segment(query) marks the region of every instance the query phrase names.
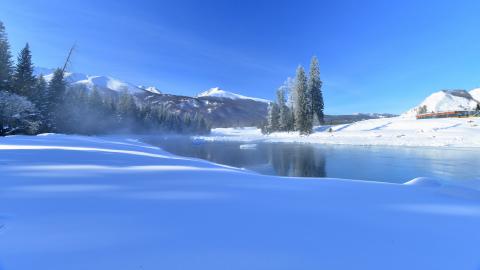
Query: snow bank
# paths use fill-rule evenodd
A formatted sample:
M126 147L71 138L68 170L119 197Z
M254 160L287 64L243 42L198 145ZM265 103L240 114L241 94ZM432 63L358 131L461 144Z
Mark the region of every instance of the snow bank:
M409 118L399 117L393 118L386 118L361 121L349 124L316 127L314 133L309 136L302 136L295 132L281 132L268 135L262 135L259 129L253 128L230 128L214 129L210 136L196 137L198 139L210 141L273 142L287 142L333 144L360 145L409 146L461 147L480 147L480 118L465 118L431 119L418 120Z
M35 137L15 136L0 139L0 255L0 269L26 269L77 270L92 269L380 269L478 269L480 265L478 253L480 218L480 196L470 194L452 193L441 187L428 187L330 179L301 179L264 176L199 160L173 156L157 148L126 139L113 139L49 134Z

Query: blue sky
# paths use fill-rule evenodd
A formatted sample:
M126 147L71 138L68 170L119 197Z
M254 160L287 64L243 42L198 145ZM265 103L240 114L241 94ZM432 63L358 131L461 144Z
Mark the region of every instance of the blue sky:
M74 1L1 0L0 5L0 18L6 25L13 51L16 55L28 40L31 46L35 65L52 68L61 65L70 46L76 41L78 47L70 70L95 75L108 75L137 84L154 85L166 92L191 95L216 86L245 95L273 99L275 91L288 76L293 76L297 65L308 66L311 56L315 54L319 58L327 113L335 114L359 112L386 112L399 113L415 105L431 92L453 88L468 89L480 86L480 4L475 1L273 1L232 0L216 1L208 0L144 1Z

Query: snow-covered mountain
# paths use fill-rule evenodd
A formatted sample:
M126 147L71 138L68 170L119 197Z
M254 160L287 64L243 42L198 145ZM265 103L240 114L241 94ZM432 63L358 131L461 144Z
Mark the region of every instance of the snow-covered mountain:
M139 86L139 88L140 88L151 93L157 94L161 94L162 93L159 89L154 86L147 87L143 86Z
M422 103L401 115L404 117L415 117L423 106L425 106L427 112L435 112L454 111L471 110L475 110L478 104L478 94L480 94L480 89L473 89L470 93L465 90L443 90L432 94L425 99ZM473 95L476 95L477 98L474 98Z
M107 76L95 76L87 75L82 73L70 72L65 72L65 79L69 84L74 85L87 87L85 89L92 90L95 88L101 91L125 92L136 95L140 93L147 92L158 94L162 93L154 86L149 87L139 86L126 82ZM54 69L50 69L46 68L36 67L35 70L35 74L38 75L42 74L47 81L50 81L53 77Z
M140 102L162 105L167 109L175 113L182 114L199 114L215 127L252 126L258 126L264 122L268 111L268 106L271 101L264 99L245 96L223 90L217 87L213 88L201 93L195 97L184 96L164 93L155 87L139 86L107 76L94 76L73 72L66 72L65 79L69 84L83 86L88 90L92 90L95 88L106 93L118 93L126 91L132 95ZM363 120L395 116L390 114L365 114L359 113L354 115L326 115L324 120L328 123L335 124L349 123ZM47 81L52 80L54 69L36 67L35 72L36 76L42 74Z
M199 97L214 97L232 99L245 99L257 101L259 102L270 103L271 101L265 99L257 98L250 97L241 95L223 90L218 87L215 87L201 93L196 96Z
M472 97L476 100L480 102L480 88L475 88L477 89L474 89L470 91L469 92Z

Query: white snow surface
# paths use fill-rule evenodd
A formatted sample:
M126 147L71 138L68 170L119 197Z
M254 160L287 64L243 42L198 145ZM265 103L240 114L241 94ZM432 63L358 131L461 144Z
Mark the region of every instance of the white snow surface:
M151 93L158 94L162 93L154 86L147 87L137 86L133 84L116 79L112 77L106 76L97 76L87 75L82 73L70 72L65 72L65 80L69 83L73 85L81 85L85 86L88 90L92 90L96 88L100 90L109 90L117 92L126 92L130 94L142 93L146 91ZM40 67L35 67L35 74L38 75L43 74L46 81L50 81L53 77L54 70Z
M480 102L480 88L475 88L477 89L474 89L470 91L469 92L472 97L476 100Z
M199 97L217 97L231 99L245 99L252 100L265 103L270 103L271 101L265 99L250 97L241 95L223 90L218 87L215 87L201 93L196 96Z
M139 88L152 93L156 94L160 94L162 93L159 89L154 86L144 87L146 86L139 86Z
M35 137L15 136L0 138L0 176L2 187L0 193L0 269L42 269L58 270L151 269L408 269L480 269L480 259L478 252L480 217L480 197L477 192L433 184L429 181L414 181L404 185L333 179L306 179L265 176L204 161L174 156L157 148L124 138L103 138L47 134Z
M416 107L411 109L401 116L406 117L412 118L418 114L419 109L423 106L427 106L427 112L437 112L456 111L475 110L479 102L478 99L478 94L480 94L478 90L472 90L470 93L464 90L443 90L432 94L425 99L421 104ZM473 96L473 95L477 96L477 101Z
M302 136L295 132L278 132L267 135L263 135L259 129L255 128L221 128L213 129L211 135L207 136L198 136L197 139L209 141L238 141L247 143L264 142L287 142L354 145L411 146L446 147L480 147L480 118L463 118L429 119L419 120L401 117L374 119L356 122L351 124L346 124L331 126L321 126L315 127L314 133L308 136Z

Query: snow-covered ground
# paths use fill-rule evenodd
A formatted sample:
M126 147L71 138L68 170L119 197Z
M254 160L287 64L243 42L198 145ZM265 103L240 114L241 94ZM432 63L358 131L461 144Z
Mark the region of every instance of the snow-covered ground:
M333 144L364 145L420 146L480 147L480 118L464 118L430 119L418 120L410 118L400 117L394 118L388 118L367 120L354 123L341 125L316 127L314 133L308 136L301 136L296 132L279 132L268 135L262 135L259 129L255 128L222 128L214 129L211 135L196 138L211 141L274 142L288 142Z
M378 183L333 179L302 179L265 176L204 161L173 156L159 149L129 139L52 135L31 137L19 136L0 138L0 269L101 270L112 269L398 269L480 269L478 246L480 242L480 197L477 191L439 185L434 181L417 180L408 185Z

